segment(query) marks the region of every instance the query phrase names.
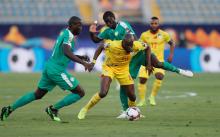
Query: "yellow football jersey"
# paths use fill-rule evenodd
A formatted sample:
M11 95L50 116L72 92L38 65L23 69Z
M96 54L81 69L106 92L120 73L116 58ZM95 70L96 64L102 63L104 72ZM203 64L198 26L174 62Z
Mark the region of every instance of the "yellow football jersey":
M165 44L171 40L170 35L166 32L159 29L158 33L152 34L149 29L148 31L142 33L140 38L140 42L141 41L148 44L151 48L152 53L154 53L157 57L159 60L160 61L164 61L164 56Z
M130 67L129 66L129 63L133 55L135 55L138 51L142 50L146 49L145 48L142 43L138 41L134 41L133 46L133 52L129 53L128 53L123 49L122 44L122 40L116 41L107 40L106 42L105 40L105 59L103 65L106 65L112 67L118 68L118 70L119 70Z

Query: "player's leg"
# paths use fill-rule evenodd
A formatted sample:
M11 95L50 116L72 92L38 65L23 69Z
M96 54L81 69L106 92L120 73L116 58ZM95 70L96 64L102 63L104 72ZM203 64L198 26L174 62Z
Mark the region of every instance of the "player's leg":
M154 71L157 72L155 74L156 80L155 80L153 85L151 94L149 98L149 101L152 106L155 106L156 104L155 98L159 90L162 85L162 81L164 77L164 72L165 74L164 70L160 69L158 70L156 67Z
M68 72L64 71L64 72L57 73L55 74L51 73L49 76L52 81L62 89L68 91L70 91L71 92L62 99L46 108L46 113L50 116L52 120L57 121L61 121L59 117L58 118L58 113L59 109L63 108L64 107L72 104L76 102L81 99L84 95L85 94L83 89L79 86L79 81L70 74Z
M136 102L135 104L136 98L134 86L134 84L130 84L132 85L122 85L122 86L126 91L126 93L129 99L128 103L129 105L129 107L136 107Z
M100 100L106 96L109 90L110 85L112 81L112 78L108 76L102 76L101 79L101 88L99 92L100 93L97 93L94 95L93 96L89 101L80 111L78 115L78 119L85 119L85 117L88 111L97 104Z
M12 112L21 107L30 103L35 100L41 99L48 91L46 90L42 90L44 89L37 88L36 91L32 92L30 92L22 96L13 103L10 105L6 107L3 107L1 111L1 115L0 116L2 121L6 119Z
M178 68L171 64L167 62L161 62L156 58L157 57L153 54L152 53L151 60L153 67L157 68L161 68L165 70L171 71L172 72L176 72L178 74L188 77L193 77L193 73L191 71Z
M3 107L1 113L1 120L5 120L9 115L12 112L16 110L16 109L21 107L35 100L41 99L47 92L53 89L55 85L53 83L48 77L47 72L46 74L46 69L42 74L41 78L39 82L38 87L35 91L30 92L24 95L17 100L9 106L7 107Z
M140 101L139 102L137 105L138 106L145 106L146 104L146 97L147 87L146 83L148 78L149 78L149 76L146 70L145 66L141 66L141 68L140 68L138 77L139 77L138 89L138 93Z

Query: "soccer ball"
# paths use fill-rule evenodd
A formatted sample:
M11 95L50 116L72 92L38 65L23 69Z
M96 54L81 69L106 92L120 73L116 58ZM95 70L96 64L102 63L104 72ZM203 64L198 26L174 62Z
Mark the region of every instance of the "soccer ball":
M140 117L140 109L136 107L129 107L126 111L127 119L131 121L136 120L138 120Z

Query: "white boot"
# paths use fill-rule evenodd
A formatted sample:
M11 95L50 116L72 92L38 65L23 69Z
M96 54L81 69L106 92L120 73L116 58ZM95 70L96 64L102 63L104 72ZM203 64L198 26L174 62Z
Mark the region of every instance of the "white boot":
M189 70L178 69L180 70L179 74L180 74L187 77L193 77L193 72Z

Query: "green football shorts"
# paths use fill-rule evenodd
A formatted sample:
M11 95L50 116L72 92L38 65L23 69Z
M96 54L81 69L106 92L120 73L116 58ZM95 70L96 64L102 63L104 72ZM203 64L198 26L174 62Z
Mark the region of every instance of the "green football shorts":
M42 71L42 75L38 85L39 88L49 90L47 91L51 91L57 84L61 89L65 90L69 90L69 91L74 89L79 85L79 81L74 77L66 71L57 71L45 68L43 72Z

